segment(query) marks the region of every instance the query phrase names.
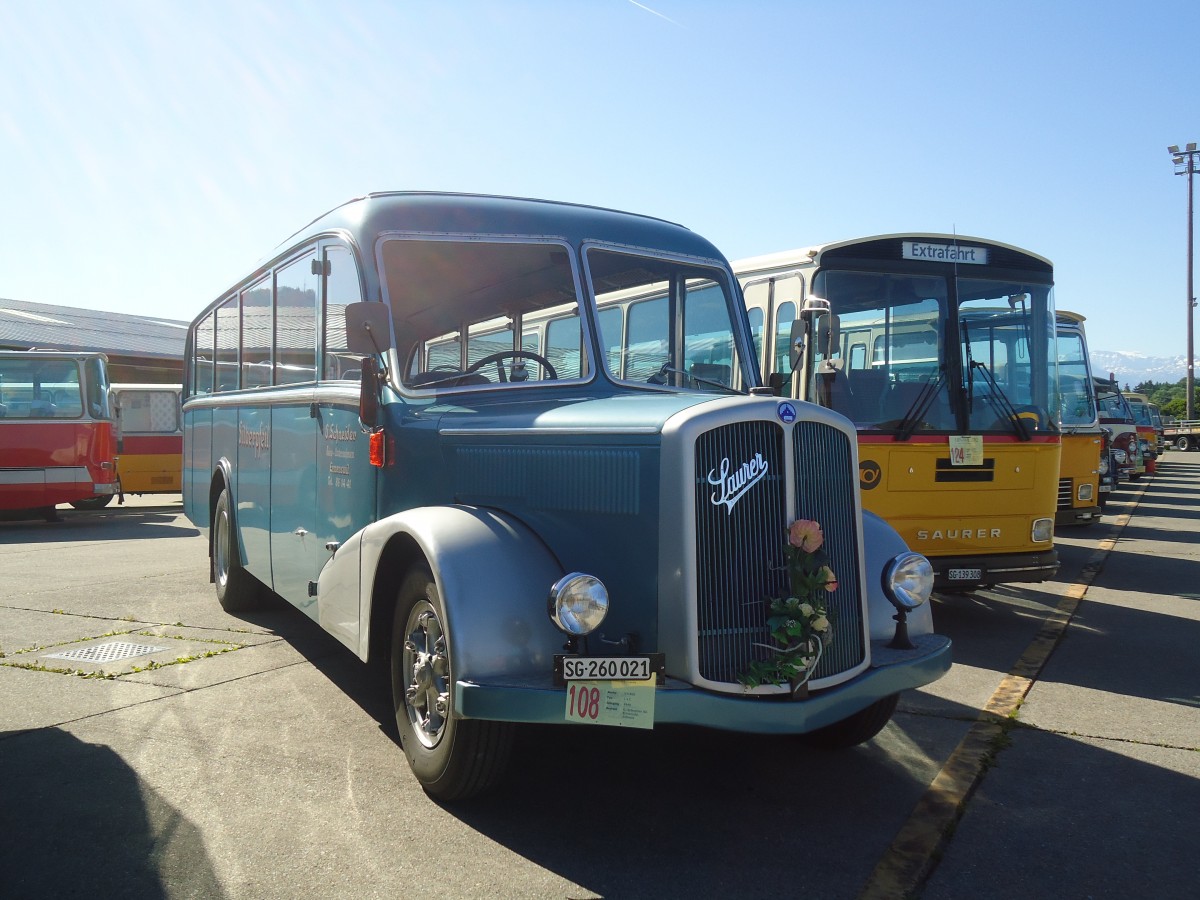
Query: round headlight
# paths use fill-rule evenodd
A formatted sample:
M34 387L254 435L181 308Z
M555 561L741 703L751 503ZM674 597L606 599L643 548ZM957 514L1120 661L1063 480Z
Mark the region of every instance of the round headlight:
M927 558L917 552L908 552L895 557L886 566L883 575L883 587L890 602L900 610L909 610L919 607L929 599L933 590L934 573L931 565Z
M566 634L576 636L589 634L602 623L608 610L609 600L607 591L600 579L580 573L571 573L559 580L551 589L548 606L548 612L555 625Z
M1103 475L1107 475L1109 471L1109 462L1106 456L1101 455L1099 462L1099 474Z
M1125 464L1127 461L1127 454L1125 450L1121 449L1114 449L1112 452L1114 460L1118 464Z

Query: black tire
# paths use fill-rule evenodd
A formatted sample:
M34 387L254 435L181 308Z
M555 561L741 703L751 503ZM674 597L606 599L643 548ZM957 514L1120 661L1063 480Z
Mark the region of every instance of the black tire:
M1186 451L1190 449L1190 444L1188 436L1178 436L1175 442L1175 448L1181 451Z
M242 566L229 494L226 487L221 492L214 511L212 527L212 557L213 575L218 601L226 612L239 612L254 609L260 605L261 597L259 584Z
M108 506L114 495L104 495L76 501L72 501L70 505L76 509L88 511L91 510L98 510Z
M805 742L820 749L837 750L849 748L865 742L876 736L890 720L897 706L899 694L894 694L880 700L847 718L826 727L805 735Z
M393 623L391 647L391 671L393 702L400 741L415 777L429 795L445 801L465 800L492 788L503 776L511 756L514 729L511 723L456 718L454 714L454 667L444 629L445 613L432 573L423 566L408 574L400 588Z

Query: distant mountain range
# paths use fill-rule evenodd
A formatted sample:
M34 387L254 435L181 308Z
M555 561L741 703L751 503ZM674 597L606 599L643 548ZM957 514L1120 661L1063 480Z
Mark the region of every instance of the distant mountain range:
M1167 357L1152 357L1140 353L1125 351L1091 350L1090 357L1094 374L1101 377L1111 372L1123 388L1127 384L1132 388L1141 382L1148 381L1173 384L1185 378L1187 373L1187 356Z

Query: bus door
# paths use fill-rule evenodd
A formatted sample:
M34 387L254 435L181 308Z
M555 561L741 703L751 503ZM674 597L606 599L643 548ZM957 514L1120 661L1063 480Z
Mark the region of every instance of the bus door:
M351 251L340 245L324 245L322 376L315 405L317 414L316 500L318 509L312 560L315 582L324 566L347 540L374 520L377 468L371 464L369 434L360 421L358 402L360 392L362 356L350 353L346 346L346 307L361 300L358 274ZM358 584L324 591L318 599L318 619L321 625L357 652L359 636Z
M316 619L315 584L318 561L323 548L319 545L317 497L317 451L316 380L318 301L318 258L313 248L275 271L275 350L266 384L273 383L272 400L269 406L271 457L269 480L271 583L275 592Z
M271 584L270 531L270 482L272 439L269 408L252 406L237 400L213 407L211 422L213 460L232 460L234 519L238 533L238 543L244 568L265 584ZM228 298L215 311L215 394L220 395L269 384L270 370L271 297L269 277ZM193 449L200 456L204 450Z

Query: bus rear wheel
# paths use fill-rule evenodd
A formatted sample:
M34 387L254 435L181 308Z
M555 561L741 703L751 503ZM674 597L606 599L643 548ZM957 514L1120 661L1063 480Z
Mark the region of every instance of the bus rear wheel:
M98 510L107 506L113 498L113 495L103 495L81 500L73 501L70 504L73 508L81 510Z
M445 801L465 800L492 787L503 775L511 755L513 732L512 723L456 718L454 712L454 671L449 641L444 629L445 613L436 584L429 570L422 567L409 574L401 586L394 615L391 648L391 675L394 710L400 741L414 775L427 793Z
M833 750L845 749L865 742L876 736L889 722L898 704L898 694L893 694L878 701L855 714L833 724L805 735L805 742L820 749Z
M242 567L228 489L224 487L215 506L212 530L212 557L213 573L218 600L224 610L228 612L246 611L258 607L260 596L258 586L252 576Z

